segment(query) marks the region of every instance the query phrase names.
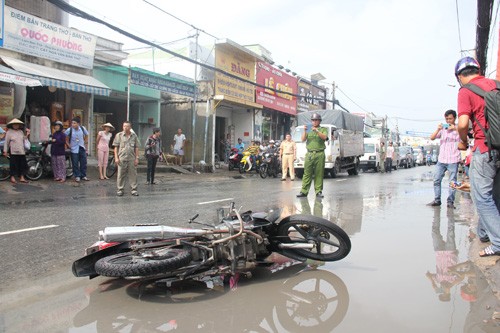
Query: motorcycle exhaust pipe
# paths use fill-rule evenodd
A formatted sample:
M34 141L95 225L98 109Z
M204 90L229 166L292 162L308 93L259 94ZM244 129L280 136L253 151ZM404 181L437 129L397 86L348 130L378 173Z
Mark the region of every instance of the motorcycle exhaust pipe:
M314 244L298 243L282 243L277 246L281 249L312 249L314 246Z
M101 231L99 231L99 239L108 242L122 242L136 240L149 240L173 238L180 237L199 236L208 234L209 230L181 228L166 226L131 226L127 227L108 227Z

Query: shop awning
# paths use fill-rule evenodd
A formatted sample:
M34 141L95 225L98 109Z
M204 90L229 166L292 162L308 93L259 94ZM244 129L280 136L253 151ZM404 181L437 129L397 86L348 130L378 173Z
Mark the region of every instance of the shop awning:
M76 92L91 93L98 95L109 96L111 89L98 80L90 76L58 69L40 65L8 57L2 56L1 58L5 63L19 72L28 74L39 80L43 86L53 86L58 88L71 90Z
M10 68L0 65L0 81L26 86L34 87L35 86L42 86L42 83L38 80L30 76L16 71Z
M259 109L263 109L263 105L254 102L242 100L228 95L215 95L213 100L220 101L224 101L246 107L249 107Z

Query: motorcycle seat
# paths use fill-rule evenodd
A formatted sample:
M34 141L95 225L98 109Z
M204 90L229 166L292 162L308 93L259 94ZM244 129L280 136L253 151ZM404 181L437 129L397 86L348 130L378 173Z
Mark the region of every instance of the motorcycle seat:
M252 214L251 216L254 221L254 222L259 223L259 222L272 223L276 221L280 216L280 212L279 210L275 210L268 213L269 212L257 212Z

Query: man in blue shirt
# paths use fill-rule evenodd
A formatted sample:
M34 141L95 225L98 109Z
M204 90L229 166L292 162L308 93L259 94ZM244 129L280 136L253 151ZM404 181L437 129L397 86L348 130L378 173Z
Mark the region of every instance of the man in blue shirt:
M87 153L84 140L85 136L88 136L88 132L85 127L80 125L80 117L76 117L72 119L71 126L65 132L67 136L67 141L69 146L71 150L71 158L74 176L77 183L81 180L89 181L86 174L87 170Z
M238 138L238 142L235 146L235 148L237 148L239 152L239 154L242 154L244 150L244 148L245 148L241 138Z

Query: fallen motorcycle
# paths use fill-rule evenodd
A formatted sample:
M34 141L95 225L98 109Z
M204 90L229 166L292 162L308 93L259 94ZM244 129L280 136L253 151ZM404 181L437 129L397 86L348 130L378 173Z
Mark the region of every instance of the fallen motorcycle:
M340 227L325 219L308 215L291 215L280 220L280 211L276 210L265 213L253 213L249 211L240 214L232 202L228 209L218 209L219 225L212 225L195 221L197 214L188 221L203 225L203 229L186 228L157 225L138 225L126 227L109 227L99 232L100 240L85 250L87 255L73 262L72 271L75 276L93 278L99 275L104 276L129 278L134 277L161 278L171 282L189 279L202 279L208 276L233 275L237 273L245 274L260 264L268 264L266 259L273 251L290 258L302 261L309 259L321 261L337 261L347 256L351 248L350 238Z
M52 171L51 156L46 152L49 145L51 144L50 141L44 141L40 143L41 150L31 153L26 157L27 161L28 168L26 174L27 178L34 181L40 179L44 175L52 175ZM70 156L71 154L68 149L65 153L66 177L71 178L73 174L71 160Z

